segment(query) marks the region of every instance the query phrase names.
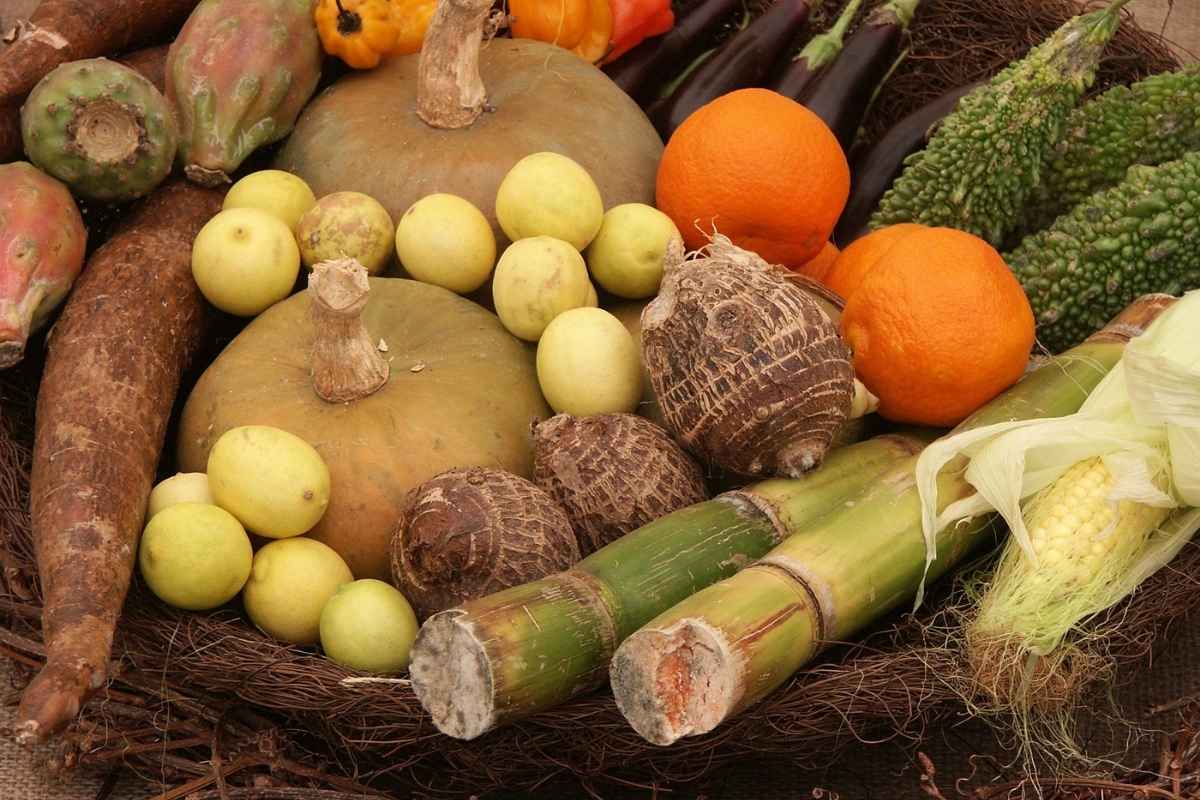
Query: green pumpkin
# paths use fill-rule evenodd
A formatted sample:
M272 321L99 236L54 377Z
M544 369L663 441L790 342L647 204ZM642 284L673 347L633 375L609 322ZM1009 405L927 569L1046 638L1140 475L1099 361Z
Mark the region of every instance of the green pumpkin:
M314 390L310 371L315 332L309 292L300 293L270 308L244 329L204 373L185 405L178 444L179 470L204 472L210 449L223 432L241 425L271 425L286 430L313 444L331 470L331 499L324 517L308 535L333 547L347 562L356 578L388 578L389 545L406 492L436 474L455 467L488 466L528 477L532 469L531 424L550 415L538 386L532 348L510 335L491 312L442 288L403 279L371 278L369 295L361 316L371 342L383 341L389 371L385 385L363 398L343 403L326 402Z

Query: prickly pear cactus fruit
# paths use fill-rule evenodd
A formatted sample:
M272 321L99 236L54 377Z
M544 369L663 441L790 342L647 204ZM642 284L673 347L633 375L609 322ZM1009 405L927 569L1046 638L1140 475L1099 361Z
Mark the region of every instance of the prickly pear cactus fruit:
M45 323L51 313L65 298L84 263L87 233L79 211L69 191L64 185L27 162L0 164L0 368L10 368L22 359L29 334Z
M39 168L68 184L78 196L116 203L146 195L164 180L172 168L179 135L166 99L151 82L133 69L101 57L64 63L47 74L36 86L21 109L22 136L26 153Z
M255 149L282 139L290 132L302 108L314 92L319 79L322 54L309 0L204 0L195 9L169 51L167 63L167 97L176 112L181 131L179 155L189 179L210 187L229 181L229 176Z

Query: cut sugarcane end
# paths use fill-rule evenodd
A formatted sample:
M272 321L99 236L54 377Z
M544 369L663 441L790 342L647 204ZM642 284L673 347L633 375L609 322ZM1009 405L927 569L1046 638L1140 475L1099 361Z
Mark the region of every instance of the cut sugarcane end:
M738 691L736 657L721 632L701 619L684 619L663 630L644 629L630 637L617 649L610 666L610 680L618 708L637 733L653 745L667 746L684 737L708 733L732 714Z
M854 383L854 393L849 414L849 419L857 419L875 412L879 404L879 400L859 379L855 378Z
M410 676L416 697L441 733L457 739L472 740L496 726L494 683L485 650L468 625L466 612L460 609L452 609L431 616L420 629L411 652Z

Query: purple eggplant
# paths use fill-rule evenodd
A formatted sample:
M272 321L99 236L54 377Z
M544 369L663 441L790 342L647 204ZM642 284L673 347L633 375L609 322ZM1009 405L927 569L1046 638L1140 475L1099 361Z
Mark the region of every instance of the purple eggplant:
M962 97L982 84L975 83L948 91L895 123L874 146L861 150L851 161L851 194L834 233L834 242L842 249L869 231L868 223L883 196L903 170L905 161L911 155L922 150L941 121L954 111Z
M849 152L873 98L901 54L906 31L921 0L892 0L874 10L861 27L847 40L841 53L808 90L801 102L825 121L834 133L845 151Z
M788 51L792 43L808 21L811 9L820 0L776 0L765 12L732 37L695 70L668 96L652 104L646 112L665 141L684 120L702 106L723 95L738 89L762 85Z
M680 64L689 62L696 58L723 23L730 17L741 4L741 0L701 0L678 18L674 27L663 35L646 40L603 69L613 81L643 107L652 103L671 78L674 70Z
M812 38L796 58L787 65L767 87L798 102L802 102L817 80L842 51L846 33L856 16L863 0L850 0L829 30Z

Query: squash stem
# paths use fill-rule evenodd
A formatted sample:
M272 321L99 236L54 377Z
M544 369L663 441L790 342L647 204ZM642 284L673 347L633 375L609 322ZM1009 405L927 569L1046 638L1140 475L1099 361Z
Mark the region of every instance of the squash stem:
M362 323L361 314L367 302L369 284L366 269L354 259L340 259L316 264L308 282L312 303L311 308L316 336L313 346L311 368L313 390L324 400L335 403L353 402L372 394L388 382L389 367Z
M491 0L440 0L427 30L419 59L416 112L424 122L435 128L454 129L469 127L485 109L488 100L479 68L479 55L485 23L492 6Z

